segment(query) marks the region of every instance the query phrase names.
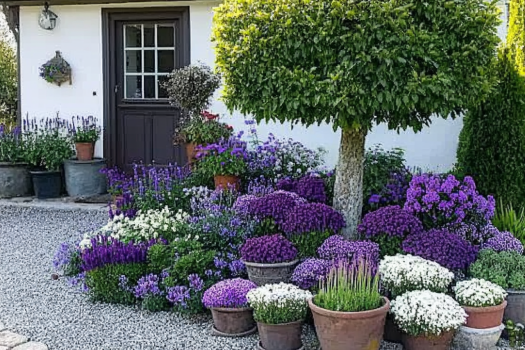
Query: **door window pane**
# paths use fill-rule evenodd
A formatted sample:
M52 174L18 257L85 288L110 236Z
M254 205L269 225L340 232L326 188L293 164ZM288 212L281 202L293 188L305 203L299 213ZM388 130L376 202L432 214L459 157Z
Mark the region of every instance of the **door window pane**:
M142 51L140 50L126 50L126 72L129 73L138 73L142 72Z
M165 25L159 25L157 29L157 39L158 43L157 47L162 48L170 48L174 47L174 27L173 25L169 26Z
M168 97L166 89L163 86L162 88L162 84L168 80L167 76L162 76L162 75L157 77L158 87L158 98L161 99L167 99Z
M142 46L141 41L141 26L139 25L126 25L124 29L125 29L125 47L140 47Z
M143 98L142 93L142 76L127 76L126 79L126 98L134 99L135 98Z
M175 37L175 30L174 23L169 23L165 22L157 24L134 24L124 25L124 72L125 90L124 94L125 98L134 99L166 99L167 95L165 90L159 86L159 82L165 80L168 73L172 72L176 66Z

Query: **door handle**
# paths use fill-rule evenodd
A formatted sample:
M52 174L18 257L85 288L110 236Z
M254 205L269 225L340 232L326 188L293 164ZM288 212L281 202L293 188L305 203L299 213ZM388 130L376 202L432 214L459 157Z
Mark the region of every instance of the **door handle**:
M114 93L117 94L119 89L119 85L117 85L119 84L115 85L114 89Z

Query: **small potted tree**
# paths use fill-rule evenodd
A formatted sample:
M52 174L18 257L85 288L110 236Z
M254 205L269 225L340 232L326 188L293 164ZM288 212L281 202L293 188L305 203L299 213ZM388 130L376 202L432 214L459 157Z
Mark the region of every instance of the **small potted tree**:
M280 234L269 235L247 239L245 243L241 248L241 258L247 269L249 279L259 286L270 284L283 282L288 283L299 261L297 258L298 252L295 246L288 240Z
M20 127L8 128L4 124L0 124L0 198L6 198L24 196L30 195L31 189L31 178L28 169L28 165L25 161L26 143L22 136Z
M313 299L309 299L309 306L312 311L316 330L322 350L378 350L381 344L386 316L390 306L388 299L379 293L379 275L372 275L372 269L366 260L359 259L356 263L350 265L345 262L341 262L332 268L326 279L322 279L319 283L319 290Z
M403 332L402 342L406 350L447 350L449 349L457 329L465 323L467 315L462 307L451 297L442 293L437 293L426 290L422 291L418 290L409 292L399 296L392 301L392 306L391 310L394 316L394 320Z
M210 309L212 314L214 324L213 329L213 333L220 336L237 337L253 334L256 330L255 322L253 318L253 310L249 307L247 299L247 293L251 290L257 287L253 282L239 278L220 281L204 292L202 301L205 307Z
M102 129L98 124L98 119L91 116L86 118L77 116L77 118L73 117L69 127L75 146L77 159L80 161L90 161L93 159L95 146L100 137Z
M217 142L204 147L199 147L197 157L199 160L196 169L207 176L213 177L216 189L224 189L235 188L237 191L240 187L240 176L246 172L247 162L246 142L241 141L242 132L227 139L223 139Z
M34 169L30 172L32 177L33 185L36 197L40 199L52 198L56 198L60 196L62 189L62 168L64 161L70 158L73 154L71 139L68 134L66 122L58 117L42 120L38 122L33 121L29 130L24 136L26 140L28 148L26 153L28 162Z
M258 349L263 350L297 350L304 349L301 338L302 330L302 325L306 317L308 308L307 300L311 298L312 294L308 291L303 290L291 284L281 283L277 284L268 284L257 288L250 291L247 296L250 305L254 311L254 316L259 331L260 341L258 345Z
M64 165L66 189L69 196L74 197L82 197L101 194L106 192L107 186L105 176L100 171L105 168L105 160L101 158L94 158L94 150L96 142L99 140L102 129L99 125L97 118L90 116L86 117L73 117L68 127L70 134L76 149L76 159L70 159L66 160Z
M200 143L199 137L207 137L206 135L196 134L196 127L201 127L205 117L201 113L207 109L210 105L213 94L219 88L221 80L220 75L214 73L210 67L201 63L195 65L191 65L175 70L168 76L168 80L161 85L166 90L172 105L181 109L181 115L175 128L174 144L178 145L185 142L188 161L191 162L195 156L195 147L198 145L206 145L206 143Z

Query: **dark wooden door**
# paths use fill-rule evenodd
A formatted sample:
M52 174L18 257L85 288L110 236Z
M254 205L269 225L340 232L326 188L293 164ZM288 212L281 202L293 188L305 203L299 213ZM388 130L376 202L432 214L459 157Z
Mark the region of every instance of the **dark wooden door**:
M174 129L182 112L170 105L165 91L160 84L174 68L181 67L189 64L189 25L187 8L140 9L140 11L108 12L108 49L107 71L109 75L106 86L108 103L106 133L109 139L105 144L106 153L110 163L128 171L135 162L149 164L164 165L170 163L185 164L186 158L183 146L173 146Z

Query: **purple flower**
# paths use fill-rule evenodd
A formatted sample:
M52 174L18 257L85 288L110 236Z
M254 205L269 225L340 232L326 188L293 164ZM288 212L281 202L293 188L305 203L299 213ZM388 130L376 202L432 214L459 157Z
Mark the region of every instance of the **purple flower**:
M144 298L149 295L163 295L163 293L159 287L159 277L154 274L149 274L149 275L141 277L134 288L133 292L136 298ZM120 277L125 277L124 275Z
M363 218L361 224L358 225L358 233L368 239L383 235L393 237L399 237L403 238L410 234L415 234L423 232L423 226L420 220L413 215L397 206L387 206L366 214Z
M490 224L480 228L472 224L461 223L447 226L448 230L458 235L475 246L479 246L484 244L491 238L499 234L500 233L497 228Z
M251 216L261 220L266 219L273 219L276 223L283 221L287 215L287 212L299 204L306 203L306 200L294 193L283 191L276 191L262 197L258 197L257 199L249 200L246 204L245 212Z
M59 248L55 254L53 260L53 265L56 270L58 270L65 267L70 263L72 255L73 254L77 251L78 251L74 246L67 242L63 242L59 247Z
M167 297L166 295L167 300L174 304L176 306L186 307L187 306L187 302L191 297L189 288L185 286L175 286L167 289Z
M342 261L347 261L353 264L354 263L360 260L366 260L372 266L372 270L375 275L380 258L380 254L379 245L376 243L368 241L350 241L340 235L334 235L325 240L321 246L317 250L318 254L321 259L327 260L335 262Z
M309 289L313 287L317 286L319 280L325 278L329 272L332 265L330 261L319 259L311 258L306 260L296 267L291 278L291 282L299 287L303 289Z
M188 277L189 284L192 289L198 292L199 291L201 291L204 287L204 281L196 274L190 274Z
M239 278L231 279L224 280L215 284L205 291L202 300L205 307L210 308L241 308L249 306L246 296L250 290L257 288L256 284L250 281Z
M245 265L244 264L241 260L234 260L230 263L229 263L228 267L230 271L232 276L236 276L234 277L240 276L245 273L246 269Z
M467 269L471 263L475 261L477 255L478 249L467 241L458 235L450 232L446 229L432 229L429 231L408 236L402 244L403 251L406 253L422 257L422 258L433 261L451 270Z
M515 251L519 253L519 254L523 254L524 248L522 243L515 237L509 232L503 231L505 232L499 232L489 239L487 241L483 246L484 249L491 249L497 252L510 251Z
M345 227L345 222L343 216L333 208L325 204L319 203L300 203L289 210L286 214L282 221L279 222L279 226L284 233L289 234L298 234L314 232L324 232L328 231L334 234L339 233L342 228Z
M262 263L278 263L291 261L296 259L298 252L295 246L288 240L279 234L275 234L255 238L247 239L240 252L243 260L247 262Z
M310 202L314 202L325 203L327 199L324 180L318 176L308 175L303 177L298 180L294 180L289 178L281 179L277 184L277 189L296 193Z

